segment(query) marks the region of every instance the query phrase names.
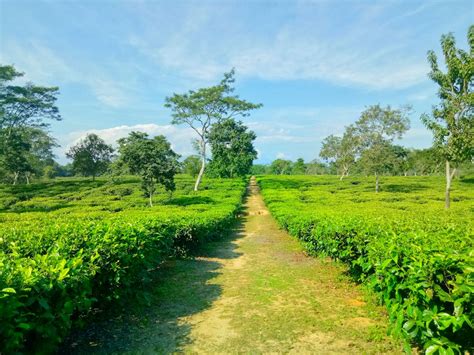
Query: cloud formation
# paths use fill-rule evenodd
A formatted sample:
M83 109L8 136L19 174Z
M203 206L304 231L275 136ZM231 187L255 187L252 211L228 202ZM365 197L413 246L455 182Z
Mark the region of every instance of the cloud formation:
M158 135L164 135L171 144L173 150L183 156L195 154L191 142L194 138L194 133L191 129L172 125L142 124L135 125L124 125L102 129L92 129L80 131L75 131L59 137L59 142L62 146L55 152L63 162L65 154L70 148L72 146L76 144L88 134L94 133L101 137L108 144L117 147L117 141L119 138L126 137L131 131L138 131L147 133L152 137Z

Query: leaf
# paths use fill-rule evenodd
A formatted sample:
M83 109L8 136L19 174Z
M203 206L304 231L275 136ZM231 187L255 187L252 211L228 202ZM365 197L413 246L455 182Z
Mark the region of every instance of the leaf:
M434 344L430 346L425 350L425 355L428 355L433 354L439 349L439 345L435 344Z
M45 298L40 298L38 301L41 306L46 310L49 310L50 308L49 304L48 303Z

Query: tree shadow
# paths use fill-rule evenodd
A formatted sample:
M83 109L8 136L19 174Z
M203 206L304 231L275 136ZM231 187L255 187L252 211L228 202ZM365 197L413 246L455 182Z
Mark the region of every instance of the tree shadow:
M202 196L197 195L193 196L181 196L172 198L167 201L164 202L165 205L169 205L186 206L198 204L214 204L215 202L213 199L207 196Z
M100 187L108 182L105 180L95 180L95 181L83 179L84 180L62 181L55 181L55 180L44 182L37 182L27 185L5 185L1 186L1 190L5 193L18 198L22 201L38 197L54 197L62 194L71 193L77 193L83 190L89 190Z
M68 208L72 205L64 203L60 203L62 204L46 205L39 205L19 206L17 205L11 208L5 208L1 209L0 207L0 212L9 213L15 213L38 212L50 212L59 210L64 208Z
M406 183L408 184L384 184L380 189L386 192L403 193L408 193L425 190L428 189L428 186L421 184L412 184Z
M140 353L172 353L182 351L183 347L191 342L190 335L192 327L185 318L210 308L215 300L219 298L222 293L221 286L213 281L221 272L222 264L221 260L237 258L242 254L236 251L237 245L236 240L242 237L244 229L244 221L240 220L236 225L233 230L220 240L207 243L191 258L170 260L151 272L151 281L145 285L144 297L147 301L127 303L122 301L119 306L115 305L110 309L103 311L99 315L88 321L88 325L83 329L77 329L72 331L59 350L57 354L121 353L125 352Z
M474 184L474 177L468 176L470 177L461 177L460 180L462 183L470 184Z

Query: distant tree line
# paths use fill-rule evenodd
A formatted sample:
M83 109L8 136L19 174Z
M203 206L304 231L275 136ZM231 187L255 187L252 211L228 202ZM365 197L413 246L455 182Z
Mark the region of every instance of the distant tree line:
M21 183L29 184L32 179L50 178L77 175L95 178L101 175L133 174L142 177L142 189L149 198L150 206L158 185L162 185L166 191L174 191L174 175L180 171L197 177L195 188L197 191L206 167L206 174L214 177L231 178L249 174L257 153L253 145L256 135L241 122L236 120L237 116L246 117L249 111L261 107L261 104L252 104L233 94L234 71L224 74L224 78L218 85L167 98L165 106L172 109L173 124L187 124L194 129L198 137L194 142L198 155L186 158L183 162L179 161L180 156L173 151L170 144L164 136L149 137L145 132L131 132L128 137L117 140L118 149L115 149L96 134L90 133L70 148L65 156L72 161L63 167L54 160L53 148L59 146L48 130L50 120L62 120L56 103L59 92L58 87L43 87L30 84L16 85L14 80L24 75L11 66L0 66L0 181L16 184ZM208 157L207 149L211 149L212 159Z
M408 116L411 107L393 108L389 106L372 105L362 112L358 120L346 127L342 135L330 135L323 140L319 156L324 161L314 160L307 163L301 158L294 161L278 159L267 165L252 165L258 154L254 147L256 135L237 118L243 118L263 105L244 100L234 93L234 70L224 74L223 79L216 85L170 96L165 99L165 107L171 110L172 124L188 126L196 133L193 143L197 152L181 161L164 136L149 137L144 132L132 132L128 137L119 139L117 151L95 134L90 134L69 149L66 155L72 162L63 167L54 160L53 148L59 146L49 131L50 122L62 119L56 104L59 88L38 86L31 83L19 85L16 80L24 75L10 65L0 65L0 181L16 184L28 183L33 179L78 175L95 177L100 175L129 173L141 176L144 190L151 202L158 184L168 191L174 191L174 175L179 171L196 177L194 189L198 190L204 174L214 177L229 178L254 174L302 175L339 174L341 179L352 174L375 175L375 191L379 192L379 177L385 175L429 175L445 173L446 179L446 191L445 206L449 209L451 184L459 169L472 170L474 153L474 25L468 31L469 52L457 48L453 34L441 36L441 45L445 63L445 73L439 66L437 58L433 51L428 51L428 59L431 69L429 76L438 86L439 104L433 108L431 115L425 114L420 119L434 135L433 147L426 149L410 149L394 144L410 127Z
M442 154L434 148L417 149L407 148L397 145L391 145L386 151L388 154L385 159L384 169L381 175L398 176L417 176L440 175L444 175L444 162ZM370 168L366 164L366 159L357 160L350 166L350 170L346 170L334 161L323 161L316 159L306 163L303 158L299 158L295 161L284 159L277 159L268 164L254 164L250 173L257 175L324 175L328 174L333 175L338 175L342 178L351 175L369 175ZM466 175L474 173L474 166L469 161L459 165L459 171L463 171Z

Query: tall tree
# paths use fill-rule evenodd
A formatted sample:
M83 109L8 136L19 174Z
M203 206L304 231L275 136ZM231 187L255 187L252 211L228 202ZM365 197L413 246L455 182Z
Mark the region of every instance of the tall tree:
M38 86L28 83L25 85L15 85L9 84L16 79L24 75L16 70L13 66L7 65L0 65L0 130L7 129L7 139L13 129L24 126L39 127L44 127L49 126L44 119L62 120L56 105L57 96L59 93L58 87L46 87Z
M4 173L11 177L15 184L21 176L25 177L28 183L29 175L35 168L31 165L41 151L37 145L48 140L50 144L46 144L50 150L52 143L51 138L44 129L48 126L47 119L56 120L61 119L56 103L59 92L57 87L47 87L37 86L30 83L23 85L15 85L15 80L25 74L18 72L12 65L0 65L0 161L3 166Z
M262 104L254 104L241 99L237 95L233 95L234 89L233 85L235 71L232 69L229 73L225 73L223 78L219 84L205 88L201 88L195 91L191 90L183 94L173 94L173 96L166 98L165 107L170 108L172 112L172 124L185 124L194 130L197 136L198 150L201 160L201 168L196 180L194 190L197 192L205 170L207 158L207 147L209 140L209 135L211 128L214 123L218 123L226 119L248 116L250 111L262 107Z
M8 179L15 184L20 181L20 179L29 183L32 175L41 176L45 167L49 164L52 164L54 156L51 149L57 145L54 139L43 129L26 126L14 129L9 133L8 144L0 144L0 163L3 167ZM8 134L6 130L0 130L0 141L2 142L7 139L6 136Z
M445 191L445 209L450 208L450 195L452 180L456 171L456 165L474 159L474 33L474 24L468 29L469 52L457 48L454 36L450 33L441 37L441 45L446 67L446 73L439 68L437 57L433 50L428 52L428 61L431 67L430 77L439 87L438 95L441 101L439 105L433 107L431 116L424 114L421 118L424 124L434 133L434 144L441 152L445 161L446 186Z
M326 160L326 161L333 160L337 168L341 174L340 180L349 175L350 168L355 162L357 153L360 148L360 141L359 136L356 135L354 126L347 126L342 137L331 135L325 138L322 143L322 147L320 153L320 157Z
M142 132L131 132L128 137L119 139L119 151L120 155L119 160L126 164L132 174L140 175L142 179L142 189L148 197L150 207L153 206L153 196L156 191L156 184L162 184L166 191L175 191L174 175L179 171L178 155L173 151L169 143L164 136L160 135L149 139L147 134Z
M379 175L387 170L387 164L391 163L388 158L387 152L389 152L391 144L395 138L401 138L404 133L409 129L410 125L407 115L411 107L406 107L399 109L393 109L389 106L384 108L379 105L372 105L362 112L361 116L355 125L355 134L359 137L362 149L362 155L367 158L362 160L365 164L365 170L376 175L375 191L379 192Z
M298 158L294 164L293 163L291 171L292 175L303 175L306 173L307 167L305 163L303 158Z
M112 159L113 149L110 145L106 144L104 140L94 133L89 134L82 140L70 149L66 154L67 157L73 160L73 169L75 173L78 173L84 176L92 176L93 180L99 175L105 172Z
M255 132L249 130L242 122L238 122L233 119L227 119L214 124L211 129L209 135L209 141L212 153L212 159L209 165L209 169L212 175L219 177L231 177L244 176L250 173L253 162L257 157L257 152L254 147L253 142L256 138Z

